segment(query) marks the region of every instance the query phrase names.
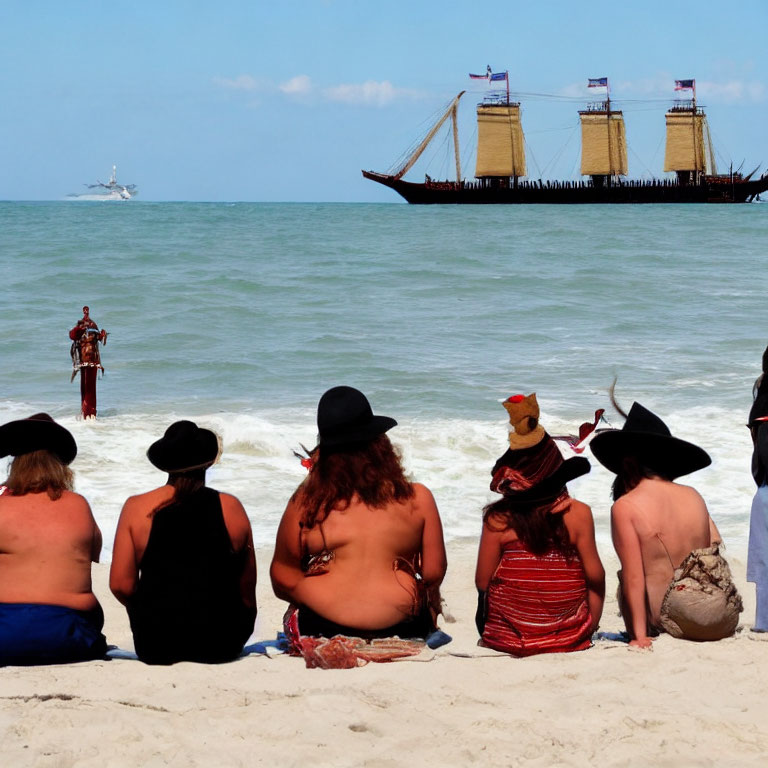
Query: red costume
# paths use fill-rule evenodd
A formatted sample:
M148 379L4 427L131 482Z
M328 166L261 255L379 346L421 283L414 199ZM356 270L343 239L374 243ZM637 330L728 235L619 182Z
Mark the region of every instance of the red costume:
M83 417L96 417L96 385L97 371L103 368L100 361L99 343L106 343L107 333L104 329L99 330L97 324L89 317L89 309L86 305L83 309L83 316L74 327L70 330L69 335L73 342L71 349L73 368L72 379L79 370L81 382L81 406Z

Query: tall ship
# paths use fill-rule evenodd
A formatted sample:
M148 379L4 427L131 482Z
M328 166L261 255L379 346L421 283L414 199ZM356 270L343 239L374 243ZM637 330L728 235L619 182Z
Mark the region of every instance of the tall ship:
M138 190L135 184L124 185L116 181L116 166L113 165L111 175L108 182L104 183L97 180L96 184L85 184L88 191L81 193L72 193L66 196L72 200L94 201L119 200L125 201L131 199L138 194Z
M458 137L458 105L466 90L459 93L412 154L391 174L362 170L363 177L391 188L412 204L587 204L620 203L741 203L753 201L768 188L768 171L755 178L758 168L747 175L732 170L718 175L706 117L703 108L696 103L695 80L676 80L675 91L692 91L690 98L676 100L666 113L666 145L663 171L675 174L665 179L628 180L627 145L623 112L612 107L607 78L588 79L588 87L605 88L605 98L588 104L579 113L581 136L581 180L567 181L531 180L527 174L525 145L520 102L510 100L508 72L492 73L489 66L487 75L469 75L474 79L487 79L490 83L506 80L506 90L489 91L477 108L477 147L474 180L463 180ZM443 125L450 119L456 170L456 180L435 180L427 175L422 183L406 181L403 177L414 165Z

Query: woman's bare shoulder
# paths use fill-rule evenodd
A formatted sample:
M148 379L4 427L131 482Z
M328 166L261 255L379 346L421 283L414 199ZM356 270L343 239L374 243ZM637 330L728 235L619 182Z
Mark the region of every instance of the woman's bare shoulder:
M242 519L249 523L245 509L240 500L234 495L223 492L219 492L219 495L222 507L222 511L224 515Z
M573 514L579 516L592 516L592 511L590 506L583 502L572 497L570 501L570 506L568 510L568 514Z
M143 511L148 509L152 509L172 495L173 490L170 486L166 485L154 489L150 491L134 495L127 498L123 506L122 514L129 514Z
M591 529L595 526L591 508L583 502L572 498L569 506L563 517L566 527L572 532L578 529Z
M424 485L420 483L412 483L412 487L414 494L411 500L414 508L424 512L429 513L437 510L435 499L431 491Z

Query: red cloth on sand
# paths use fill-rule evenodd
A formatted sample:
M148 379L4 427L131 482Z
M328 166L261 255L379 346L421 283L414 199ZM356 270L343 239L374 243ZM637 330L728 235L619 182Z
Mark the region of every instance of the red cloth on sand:
M482 645L517 656L525 656L544 653L583 650L591 646L592 620L589 611L585 578L582 564L575 551L570 558L558 551L551 551L541 556L534 555L525 549L520 541L513 541L505 545L501 560L489 585L487 597L488 610L487 619L481 641Z

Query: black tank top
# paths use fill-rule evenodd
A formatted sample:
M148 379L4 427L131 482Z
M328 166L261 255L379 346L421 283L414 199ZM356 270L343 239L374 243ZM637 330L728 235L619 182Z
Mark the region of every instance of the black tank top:
M173 503L155 512L146 549L139 566L139 586L128 607L137 655L150 663L170 663L181 660L216 662L236 658L253 628L253 618L242 604L239 585L245 552L235 554L224 522L219 492L205 486L180 503Z

